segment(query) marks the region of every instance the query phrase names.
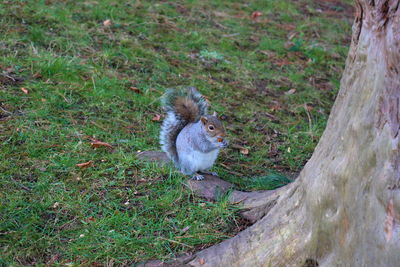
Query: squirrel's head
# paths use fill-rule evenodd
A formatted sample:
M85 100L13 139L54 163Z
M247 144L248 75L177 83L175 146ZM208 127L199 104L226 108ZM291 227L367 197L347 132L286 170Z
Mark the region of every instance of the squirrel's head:
M201 122L204 130L206 134L207 139L218 148L223 148L228 146L228 141L224 138L226 138L226 133L224 128L221 122L217 117L215 111L213 115L202 116L200 119Z

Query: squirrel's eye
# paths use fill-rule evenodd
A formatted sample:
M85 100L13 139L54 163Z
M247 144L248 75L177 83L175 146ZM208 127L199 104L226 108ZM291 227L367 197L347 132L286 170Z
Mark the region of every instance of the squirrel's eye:
M212 131L215 129L213 125L209 125L208 128L211 132Z

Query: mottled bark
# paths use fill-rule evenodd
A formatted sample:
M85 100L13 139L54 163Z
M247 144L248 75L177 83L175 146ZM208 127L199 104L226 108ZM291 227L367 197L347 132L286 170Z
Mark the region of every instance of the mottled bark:
M353 28L352 42L341 83L341 87L332 111L325 131L312 157L302 171L299 178L280 192L280 196L266 206L262 218L252 226L231 239L197 253L189 265L198 266L315 266L318 262L319 266L400 266L400 156L399 152L400 102L400 15L399 0L357 0L357 13Z

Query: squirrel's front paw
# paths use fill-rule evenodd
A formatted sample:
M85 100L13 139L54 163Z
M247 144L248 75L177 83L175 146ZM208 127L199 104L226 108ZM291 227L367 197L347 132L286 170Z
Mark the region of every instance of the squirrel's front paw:
M194 180L201 181L199 180L204 180L204 176L199 174L197 174L193 176L192 179Z

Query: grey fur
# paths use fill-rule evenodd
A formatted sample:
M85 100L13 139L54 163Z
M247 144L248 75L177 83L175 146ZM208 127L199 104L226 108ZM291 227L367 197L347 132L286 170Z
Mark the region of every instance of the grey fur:
M191 88L180 90L172 89L168 89L163 96L161 100L162 105L163 109L168 113L161 127L160 138L160 142L162 149L174 163L178 168L179 162L178 155L176 149L176 140L179 133L187 124L195 121L187 121L183 119L181 114L178 114L175 110L174 104L177 99L182 97L191 99L197 104L199 112L198 117L196 121L198 121L202 115L207 115L207 111L208 107L205 98L193 87L189 87Z
M167 114L166 118L161 127L160 138L160 142L162 149L174 163L177 168L184 174L192 174L201 171L206 171L211 168L218 154L220 147L215 138L209 137L200 119L201 115L214 120L218 120L216 117L207 115L207 103L205 99L194 87L184 90L174 90L168 89L162 99L162 105ZM186 121L181 114L177 114L174 104L176 99L182 97L192 99L197 106L199 113L196 117L195 121Z

